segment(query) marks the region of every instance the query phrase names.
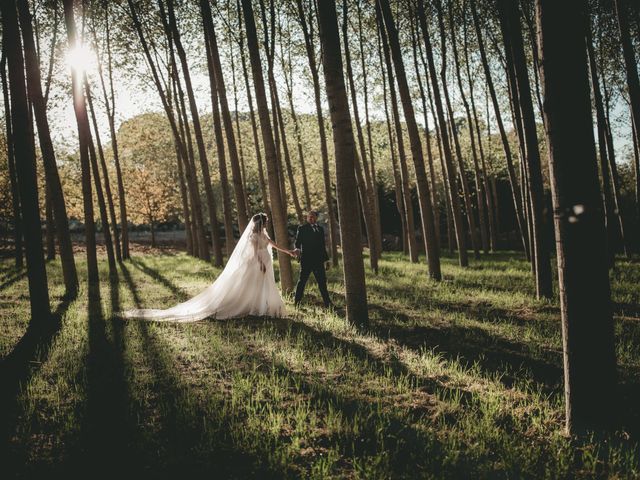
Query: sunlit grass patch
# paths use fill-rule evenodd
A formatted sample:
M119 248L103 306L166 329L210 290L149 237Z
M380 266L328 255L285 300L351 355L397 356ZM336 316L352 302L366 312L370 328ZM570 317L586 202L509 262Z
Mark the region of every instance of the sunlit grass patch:
M454 257L443 257L444 282L429 280L424 263L412 264L398 254L385 253L378 276L367 273L371 326L362 332L344 322L343 314L323 310L315 282L311 281L303 305L296 310L287 296L288 319L252 318L182 324L116 320L111 313L137 307L168 307L203 290L221 271L181 253L168 255L138 255L121 265L118 281L110 285L105 261L101 262L101 298L89 320L86 290L67 308L47 355L34 364L29 378L19 391L8 443L12 456L7 468L23 474L47 471L67 471L97 462L104 471L156 475L214 472L221 477L337 477L341 478L492 477L587 477L592 475L627 477L640 474L637 444L614 436L606 441L593 439L575 447L563 434L561 341L558 303L534 300L529 265L518 253L489 255L462 270ZM638 264L623 261L613 274L613 294L618 314L616 328L619 363L624 381L638 377L640 321L632 307L638 296L630 284L638 279ZM3 334L0 343L0 355L6 356L26 329L29 306L25 296L26 278L19 278L2 289ZM329 270L329 287L340 312L344 290L340 269ZM59 263L48 263L54 309L62 292ZM0 275L15 275L3 263ZM79 257L78 270L85 272L85 262Z

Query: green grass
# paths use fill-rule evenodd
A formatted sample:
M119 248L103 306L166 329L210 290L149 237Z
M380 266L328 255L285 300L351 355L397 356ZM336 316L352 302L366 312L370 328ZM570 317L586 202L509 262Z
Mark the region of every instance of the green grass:
M210 472L217 478L320 477L345 478L566 478L604 476L623 478L640 476L640 456L637 441L640 394L640 264L621 260L612 275L615 307L622 418L620 430L609 437L578 441L563 435L562 362L558 303L534 300L529 267L519 254L504 253L485 256L465 270L457 266L454 258L443 258L443 283L429 281L424 264L411 264L397 254L385 254L378 277L368 273L371 328L364 333L347 326L340 314L323 311L315 283L310 283L304 308L295 312L288 297L289 319L252 318L179 324L116 320L111 312L130 308L168 306L196 294L214 279L220 270L183 254L136 255L121 266L118 282L109 283L104 258L101 264L101 297L89 299L85 290L76 301L58 308L61 325L48 342L42 342L24 369L22 385L6 400L7 427L1 440L7 454L0 471L24 475L60 473L124 473L159 477ZM26 276L0 262L0 358L7 358L25 332L29 321ZM54 310L59 304L62 292L60 264L51 261L48 272ZM329 287L338 306L343 305L340 271L333 269L329 275ZM85 272L84 259L78 256L79 271Z

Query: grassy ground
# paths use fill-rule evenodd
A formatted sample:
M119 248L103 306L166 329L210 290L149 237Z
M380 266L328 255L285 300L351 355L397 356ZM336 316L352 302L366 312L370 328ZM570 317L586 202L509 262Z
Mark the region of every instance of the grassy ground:
M288 319L251 318L182 324L114 320L111 312L130 308L169 306L202 290L220 271L183 253L141 254L121 265L118 281L109 283L105 261L101 262L102 285L99 298L84 291L71 304L61 299L61 272L57 261L48 265L53 307L61 323L31 347L23 339L29 319L26 276L0 262L0 355L3 377L3 427L0 446L5 453L0 472L27 475L42 473L141 474L157 477L212 472L216 478L320 477L357 478L415 478L632 477L640 475L638 404L640 400L640 264L621 260L612 274L620 381L620 430L610 437L577 442L563 436L561 345L558 304L534 300L528 264L517 254L489 254L466 270L458 267L454 258L443 259L444 282L428 281L424 264L412 265L397 254L386 254L378 276L368 275L371 324L369 332L359 332L346 325L339 311L331 315L322 309L315 283L309 286L305 307L295 312L288 298ZM329 286L337 305L342 305L343 287L338 270L330 271ZM85 272L84 259L78 255L79 270Z

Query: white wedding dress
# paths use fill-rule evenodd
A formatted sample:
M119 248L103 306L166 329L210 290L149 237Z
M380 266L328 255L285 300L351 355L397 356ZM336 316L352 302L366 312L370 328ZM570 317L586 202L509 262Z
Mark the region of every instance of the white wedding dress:
M286 315L285 306L275 281L272 258L272 250L266 228L254 233L254 222L250 221L239 240L224 269L215 281L201 293L189 300L167 309L141 309L125 311L121 315L125 318L133 318L163 321L192 322L209 317L223 319L250 316L259 316L282 317Z

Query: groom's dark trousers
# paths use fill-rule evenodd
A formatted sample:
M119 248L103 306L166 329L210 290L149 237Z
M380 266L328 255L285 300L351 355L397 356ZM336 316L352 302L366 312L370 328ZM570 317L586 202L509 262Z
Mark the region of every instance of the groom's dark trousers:
M312 272L313 273L319 288L325 307L331 306L327 285L326 274L324 264L329 258L326 251L324 233L322 227L318 225L305 224L298 227L295 242L295 247L301 250L300 260L301 264L300 276L296 286L295 299L295 304L298 305L302 298L306 284Z

